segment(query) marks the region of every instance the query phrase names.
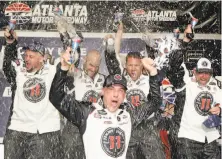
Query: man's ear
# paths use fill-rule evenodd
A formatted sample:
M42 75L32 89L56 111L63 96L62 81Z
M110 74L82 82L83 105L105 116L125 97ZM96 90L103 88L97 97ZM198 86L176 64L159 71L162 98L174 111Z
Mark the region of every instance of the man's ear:
M104 94L104 89L106 88L102 88L102 89L99 94L101 96L105 95Z
M196 68L193 68L192 72L194 76L195 74L196 76Z
M87 57L85 56L82 57L83 63L87 62L86 61Z
M193 74L192 78L191 78L194 83L196 80L196 75L197 73L196 68L193 68L192 72Z
M43 59L45 59L44 56L40 55L39 59L41 63L44 63L45 60Z

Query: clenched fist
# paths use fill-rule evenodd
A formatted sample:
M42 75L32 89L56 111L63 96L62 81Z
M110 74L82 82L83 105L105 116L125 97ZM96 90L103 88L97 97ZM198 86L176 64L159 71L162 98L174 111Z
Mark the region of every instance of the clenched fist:
M70 66L69 62L70 64L71 54L70 53L72 49L70 48L72 47L67 47L67 49L62 53L60 57L61 59L61 69L65 71L69 70Z
M146 58L141 59L141 61L143 65L144 68L148 71L151 76L155 76L157 73L157 68L155 66L154 61L150 58L144 57Z
M14 30L10 30L9 27L9 26L5 29L4 34L5 38L7 43L10 44L14 42L16 39L17 41L17 35L15 31Z

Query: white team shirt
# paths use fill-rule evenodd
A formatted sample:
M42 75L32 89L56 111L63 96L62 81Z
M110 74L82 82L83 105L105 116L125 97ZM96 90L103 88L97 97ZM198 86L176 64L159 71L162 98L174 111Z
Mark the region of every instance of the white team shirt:
M181 121L178 137L182 138L186 138L204 143L205 141L205 136L207 139L208 143L209 143L215 140L220 136L218 130L215 128L207 128L202 124L208 117L207 112L206 114L205 110L207 111L211 108L217 103L218 103L222 104L221 101L222 93L215 83L215 85L210 85L211 81L208 83L206 87L203 87L199 86L197 82L190 81L186 86L186 99L182 116Z
M126 93L126 97L125 101L127 101L133 105L134 106L140 106L140 102L143 101L147 101L147 96L149 92L150 87L149 82L149 76L142 75L135 81L133 81L129 75L126 75L127 83L127 89L128 89Z
M97 73L94 78L95 79L91 79L84 71L80 70L79 69L76 73L74 78L75 78L74 82L75 88L75 92L76 92L75 96L76 100L83 101L89 101L95 103L97 103L100 98L100 94L103 87L103 82L104 84L105 79L104 75Z
M60 130L60 118L59 113L49 100L49 93L54 76L56 72L56 66L52 65L48 65L44 67L37 73L28 73L23 65L17 66L13 61L12 63L15 68L16 72L16 82L17 88L15 92L14 102L11 119L11 123L8 129L19 131L33 133L44 133L49 132L56 131Z
M114 114L109 112L105 109L99 108L98 107L88 116L87 120L85 133L83 134L83 138L86 157L86 159L114 159L112 158L121 159L125 159L128 145L130 139L131 133L131 121L130 114L124 110L120 109L115 112ZM99 146L94 147L96 146L95 145L101 145Z

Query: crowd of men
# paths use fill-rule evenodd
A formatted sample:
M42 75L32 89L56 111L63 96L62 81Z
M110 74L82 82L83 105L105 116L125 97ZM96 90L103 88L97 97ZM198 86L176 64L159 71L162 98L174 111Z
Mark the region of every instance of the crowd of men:
M184 32L184 37L182 41L176 38L162 39L157 47L152 46L150 40L145 39L146 45L156 52L155 56L146 57L139 52L129 52L123 63L120 57L121 44L124 25L120 23L115 37L109 35L104 38L105 45L104 54L109 73L107 77L99 73L99 69L101 61L101 53L95 49L88 52L83 63L83 69L74 68L71 57L72 48L68 37L62 38L66 47L57 61L54 65L48 64L45 58L45 47L38 41L24 47L25 55L24 59L18 59L16 47L18 40L15 32L6 29L5 34L6 43L3 67L4 74L11 86L12 92L12 100L11 111L4 140L5 150L5 159L109 159L113 158L124 159L162 159L166 158L179 159L200 159L204 158L215 159L220 158L220 151L216 141L220 136L219 130L221 113L222 93L212 75L211 61L201 57L193 71L193 77L187 77L185 65L183 63L183 55L188 43L193 40L193 31L189 24ZM168 146L160 134L159 118L161 118L160 107L163 101L160 89L162 81L166 79L170 80L177 98L173 101L174 109L174 114L170 120L166 120L164 128L169 132ZM169 107L162 111L169 113ZM165 146L170 147L167 152Z

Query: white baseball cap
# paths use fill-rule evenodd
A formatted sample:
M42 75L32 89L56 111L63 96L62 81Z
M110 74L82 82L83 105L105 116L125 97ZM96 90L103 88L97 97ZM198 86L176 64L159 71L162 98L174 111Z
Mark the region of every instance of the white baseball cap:
M213 71L212 67L211 66L211 62L206 58L200 58L197 63L197 66L196 71L199 72L207 72L212 73Z

